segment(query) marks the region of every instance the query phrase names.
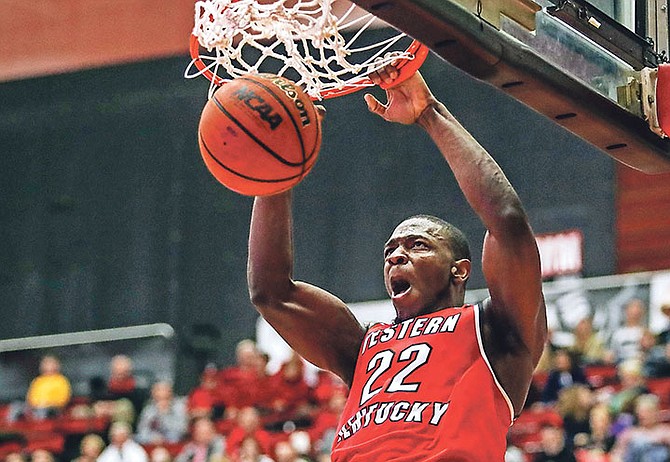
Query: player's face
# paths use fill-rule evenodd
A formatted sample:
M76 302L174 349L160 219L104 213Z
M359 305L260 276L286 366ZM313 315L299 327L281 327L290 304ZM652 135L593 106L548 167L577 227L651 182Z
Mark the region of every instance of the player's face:
M386 289L392 300L400 320L407 319L437 309L448 306L451 300L451 270L454 260L447 238L443 235L439 226L426 219L417 218L403 221L394 231L384 248L384 275Z

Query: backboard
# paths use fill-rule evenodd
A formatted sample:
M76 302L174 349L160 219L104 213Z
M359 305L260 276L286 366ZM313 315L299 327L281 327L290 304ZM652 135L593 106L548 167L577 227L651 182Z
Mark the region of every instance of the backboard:
M666 137L655 119L656 104L670 104L670 97L656 98L655 78L657 69L665 62L668 48L668 18L665 3L656 0L494 0L352 0L359 6L425 44L444 59L479 79L487 82L539 112L626 165L648 173L670 172L670 139Z

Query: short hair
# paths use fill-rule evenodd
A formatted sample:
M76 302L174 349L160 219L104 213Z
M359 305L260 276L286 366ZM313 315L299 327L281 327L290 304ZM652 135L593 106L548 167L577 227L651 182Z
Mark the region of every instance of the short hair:
M242 340L237 343L236 348L236 352L240 352L246 349L250 350L257 351L257 347L256 342L252 340L247 338Z
M452 224L436 216L424 214L419 214L408 217L405 221L413 219L424 219L440 227L440 229L447 239L455 260L466 259L471 260L471 256L469 243L464 233L458 228Z
M100 451L105 448L105 443L102 437L97 434L91 433L83 437L80 443L80 451L83 451L83 448L88 444L94 444L98 447Z
M660 405L660 400L658 396L650 393L648 394L643 394L637 397L635 401L635 409L637 410L643 407L650 408L658 410Z
M639 377L643 376L643 363L639 359L635 358L631 358L623 361L617 365L617 369L620 374L627 374Z
M132 426L128 422L122 421L113 421L109 429L109 435L111 436L119 432L125 432L128 436L132 435Z

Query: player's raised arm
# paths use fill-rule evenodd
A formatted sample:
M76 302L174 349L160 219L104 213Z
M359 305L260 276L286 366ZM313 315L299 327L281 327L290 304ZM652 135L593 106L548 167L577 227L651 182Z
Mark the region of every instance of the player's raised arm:
M309 284L293 280L293 262L291 193L287 192L273 196L257 197L254 202L249 237L248 282L251 301L260 313L299 354L317 366L334 372L347 383L351 382L357 354L365 331L341 300L324 290Z
M483 268L491 296L486 310L483 336L486 349L498 377L512 400L517 412L522 408L533 371L541 353L546 337L546 316L541 285L540 261L535 239L519 197L498 165L482 146L468 133L447 109L431 93L418 72L414 77L387 91L388 102L385 106L371 96L366 94L366 100L371 111L390 121L409 124L416 123L426 130L448 163L464 195L487 229L483 252ZM375 75L374 81L391 83L396 72L390 67Z

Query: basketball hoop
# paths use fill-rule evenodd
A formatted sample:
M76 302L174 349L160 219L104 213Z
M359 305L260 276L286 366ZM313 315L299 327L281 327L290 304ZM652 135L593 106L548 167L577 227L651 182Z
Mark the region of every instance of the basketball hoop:
M204 76L210 81L209 96L225 82L249 73L272 73L292 80L314 100L342 96L374 85L366 75L394 62L401 73L394 84L400 83L414 73L426 59L429 48L390 27L378 28L379 20L371 14L357 15L354 3L338 17L333 11L333 0L203 0L195 3L195 24L190 40L190 52L192 60L185 72L185 78Z

